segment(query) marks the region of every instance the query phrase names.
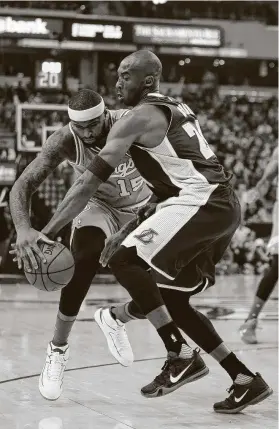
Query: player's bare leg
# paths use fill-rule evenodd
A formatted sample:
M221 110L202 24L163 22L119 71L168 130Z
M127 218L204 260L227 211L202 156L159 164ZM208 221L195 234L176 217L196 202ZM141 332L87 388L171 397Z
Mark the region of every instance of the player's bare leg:
M98 228L90 227L84 227L75 232L72 248L75 260L75 272L73 277L69 284L61 291L60 304L55 326L54 335L52 341L48 344L45 364L39 379L39 391L45 399L52 400L57 400L60 396L62 392L64 372L68 362L70 349L68 343L68 339L82 303L88 291L99 266L99 258L105 242L105 235L103 231Z
M243 325L239 328L241 338L245 343L249 344L253 344L257 343L256 332L258 318L265 304L277 283L278 279L278 255L273 255L272 261L270 267L266 271L259 284L254 300L248 316L246 320Z

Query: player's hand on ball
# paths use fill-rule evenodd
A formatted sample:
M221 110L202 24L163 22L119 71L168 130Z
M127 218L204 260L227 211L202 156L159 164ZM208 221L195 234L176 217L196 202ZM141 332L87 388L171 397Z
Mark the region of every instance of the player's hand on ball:
M25 228L18 231L16 243L11 244L12 249L9 253L15 256L14 257L13 261L17 262L19 270L24 264L24 270L28 272L35 271L38 267L38 263L36 259L35 254L45 263L46 261L45 257L38 245L38 240L50 244L55 243L42 233L32 228Z
M99 261L102 266L105 267L107 266L108 262L113 255L120 246L123 241L125 237L121 232L118 232L107 238L105 242L105 246L101 254Z

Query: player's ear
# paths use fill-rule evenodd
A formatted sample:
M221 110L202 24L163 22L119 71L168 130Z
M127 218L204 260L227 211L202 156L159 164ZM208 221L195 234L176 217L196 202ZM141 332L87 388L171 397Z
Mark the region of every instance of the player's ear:
M150 75L148 76L146 76L145 79L145 85L146 87L150 87L153 86L154 82L154 76Z

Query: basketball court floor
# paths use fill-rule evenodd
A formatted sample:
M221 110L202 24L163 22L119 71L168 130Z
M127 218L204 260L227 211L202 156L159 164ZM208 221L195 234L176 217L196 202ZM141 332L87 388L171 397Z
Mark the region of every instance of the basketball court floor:
M153 327L146 321L133 321L128 326L128 332L134 351L136 360L131 368L124 368L117 364L108 351L104 337L92 317L97 308L108 303L125 301L127 294L121 287L103 279L92 286L74 327L70 339L71 354L67 372L64 378L64 391L60 399L54 402L45 400L38 391L38 376L44 364L47 342L51 340L58 306L59 292L49 293L37 290L17 280L1 278L0 295L0 429L196 429L272 429L278 427L277 312L277 289L266 306L259 325L262 329L258 331L259 345L244 345L239 338L238 329L247 313L258 279L252 276L219 277L217 286L202 295L193 298L192 302L205 314L209 314L218 330L238 356L253 370L261 373L274 390L274 394L264 402L250 407L236 415L214 414L212 407L214 402L224 399L227 395L226 388L230 387L231 382L225 371L210 357L204 356L210 370L209 375L200 380L184 386L176 392L161 398L147 399L140 396L140 388L149 382L159 373L164 361L165 351Z

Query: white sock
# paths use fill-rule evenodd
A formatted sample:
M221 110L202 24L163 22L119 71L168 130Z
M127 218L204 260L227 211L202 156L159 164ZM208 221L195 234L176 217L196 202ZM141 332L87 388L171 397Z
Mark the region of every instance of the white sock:
M183 359L189 359L193 357L193 349L188 345L183 343L181 347L181 350L179 354L179 357Z
M252 376L248 376L241 373L239 374L238 374L234 382L237 384L242 385L249 384L253 379L253 377Z

